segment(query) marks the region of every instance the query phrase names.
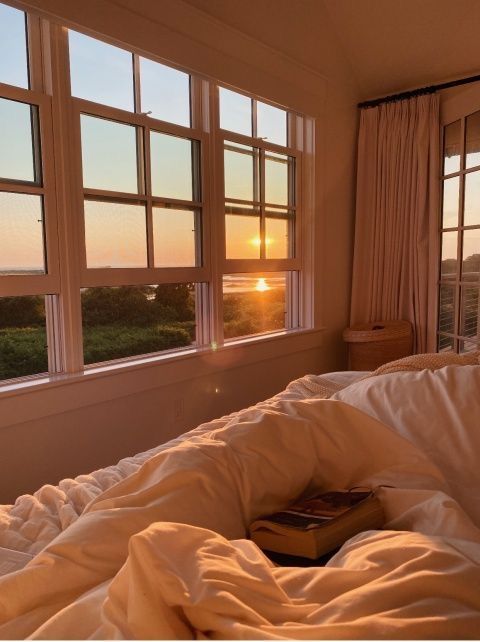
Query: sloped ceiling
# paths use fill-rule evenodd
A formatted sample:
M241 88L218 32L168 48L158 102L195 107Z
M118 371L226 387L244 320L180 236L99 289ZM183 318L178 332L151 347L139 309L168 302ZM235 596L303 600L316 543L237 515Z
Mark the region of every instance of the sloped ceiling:
M185 0L190 4L231 26L284 52L320 73L332 68L332 61L325 61L330 56L337 58L337 64L350 66L357 83L360 96L364 99L473 74L480 73L480 0ZM325 21L336 33L325 35ZM336 46L331 50L333 37L341 46L341 53Z

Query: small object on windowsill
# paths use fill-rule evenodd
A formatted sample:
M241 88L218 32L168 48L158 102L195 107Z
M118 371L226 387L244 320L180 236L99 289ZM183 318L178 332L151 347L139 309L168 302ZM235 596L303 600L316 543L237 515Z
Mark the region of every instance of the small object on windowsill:
M301 500L281 511L254 521L249 528L251 539L268 555L267 551L272 553L299 557L317 561L324 556L339 548L349 538L365 530L381 528L384 523L384 514L380 503L373 490L359 490L353 489L326 492L309 499ZM290 565L305 565L303 564L286 564Z

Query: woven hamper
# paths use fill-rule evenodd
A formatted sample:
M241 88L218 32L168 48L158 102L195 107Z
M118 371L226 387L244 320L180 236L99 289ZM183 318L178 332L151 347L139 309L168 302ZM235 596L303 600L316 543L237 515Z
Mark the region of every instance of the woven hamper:
M374 370L384 364L397 359L411 355L413 346L413 335L411 322L403 321L379 321L366 324L358 324L344 330L343 337L349 348L349 369L353 370L368 371Z

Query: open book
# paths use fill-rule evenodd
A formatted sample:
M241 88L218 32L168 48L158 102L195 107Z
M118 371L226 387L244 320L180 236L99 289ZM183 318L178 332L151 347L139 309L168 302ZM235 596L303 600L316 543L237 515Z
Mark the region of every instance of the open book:
M348 539L356 534L365 530L381 528L385 522L382 506L372 490L339 490L327 492L299 502L281 511L254 521L250 527L250 537L261 549L278 553L316 559L339 547Z

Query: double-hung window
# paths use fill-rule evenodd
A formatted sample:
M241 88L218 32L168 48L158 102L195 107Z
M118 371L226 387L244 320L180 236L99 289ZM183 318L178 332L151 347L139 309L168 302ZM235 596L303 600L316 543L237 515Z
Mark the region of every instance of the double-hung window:
M311 119L133 50L0 4L0 289L0 380L45 373L77 372L107 362L169 355L172 359L180 351L210 350L255 336L255 341L270 333L283 333L310 325L304 275L311 275L311 258L304 245L305 146L314 140ZM313 166L311 150L307 161Z

